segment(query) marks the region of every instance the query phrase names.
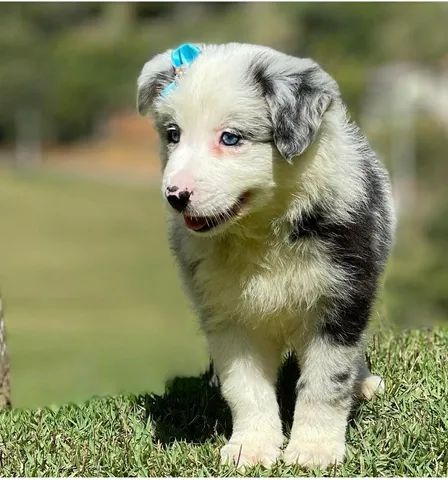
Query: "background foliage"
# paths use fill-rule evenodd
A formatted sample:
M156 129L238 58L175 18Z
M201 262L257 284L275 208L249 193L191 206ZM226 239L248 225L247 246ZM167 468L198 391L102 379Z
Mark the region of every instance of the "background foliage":
M4 4L0 21L0 58L1 62L0 87L0 138L11 141L13 137L13 119L11 114L18 106L27 107L31 104L39 109L45 120L45 139L73 140L90 133L95 122L111 110L130 107L134 102L136 76L144 61L153 55L184 41L224 42L235 41L266 44L295 55L313 57L335 76L341 85L345 99L357 114L369 71L375 66L385 62L416 61L425 65L435 66L442 60L446 61L447 45L445 29L448 16L447 5L401 4L338 4L288 3L284 4L262 3L161 3L117 4Z
M90 395L122 391L161 390L168 375L193 373L205 366L207 356L193 316L184 297L166 245L163 205L155 182L109 182L101 170L95 179L48 170L46 148L72 149L79 145L88 145L79 158L84 157L104 135L104 126L112 115L134 111L136 78L144 62L153 55L186 41L219 43L233 41L265 44L294 55L313 57L336 78L354 119L362 123L369 114L367 96L379 67L409 65L432 78L448 70L448 4L390 3L76 3L16 4L2 4L0 28L0 282L7 310L13 373L13 401L21 406L81 399ZM448 122L427 111L418 111L412 134L415 171L407 189L413 192L413 201L400 211L395 250L387 272L385 291L379 301L374 321L408 327L448 323L448 263L447 259L448 205L446 193ZM33 125L32 118L39 125L38 134L44 152L40 169L10 169L23 125ZM369 138L393 174L394 187L404 182L394 169L391 152L401 135L392 134L385 118L375 130L365 127ZM62 152L58 164L66 162ZM132 140L125 148L132 152ZM395 99L403 94L398 88Z

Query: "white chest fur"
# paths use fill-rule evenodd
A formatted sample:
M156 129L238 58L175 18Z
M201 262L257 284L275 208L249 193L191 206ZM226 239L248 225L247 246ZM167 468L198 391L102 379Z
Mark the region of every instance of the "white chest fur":
M200 309L207 312L207 322L216 323L231 321L244 323L254 328L261 324L268 324L286 333L302 324L304 319L322 297L333 293L341 279L341 272L331 262L324 245L317 240L309 239L293 243L282 241L274 237L260 241L232 237L199 239L187 234L182 235L181 246L175 248L185 268L193 265L194 274L186 276L195 301L201 303Z

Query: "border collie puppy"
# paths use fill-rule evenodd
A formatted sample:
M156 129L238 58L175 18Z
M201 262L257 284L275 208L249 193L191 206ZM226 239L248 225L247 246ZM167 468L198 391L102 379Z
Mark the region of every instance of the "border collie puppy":
M138 79L138 112L152 115L160 135L163 176L162 193L171 207L169 222L170 239L188 292L197 310L223 394L230 407L233 420L233 434L221 451L222 462L246 466L260 463L268 467L279 458L284 440L275 389L278 368L286 351L296 351L301 373L292 430L282 457L287 464L324 467L344 459L346 423L356 392L370 398L382 385L381 378L370 374L365 364L365 329L392 242L394 218L388 175L356 125L350 121L335 80L311 59L292 57L266 47L235 43L220 45L185 45L158 55L146 62Z

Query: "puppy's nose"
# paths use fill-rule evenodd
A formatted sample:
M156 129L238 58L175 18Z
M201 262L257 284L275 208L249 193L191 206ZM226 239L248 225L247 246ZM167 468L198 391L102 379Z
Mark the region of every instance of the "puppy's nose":
M179 191L178 187L173 186L169 186L166 191L166 197L171 206L178 211L181 212L187 207L191 194L191 192L187 190Z

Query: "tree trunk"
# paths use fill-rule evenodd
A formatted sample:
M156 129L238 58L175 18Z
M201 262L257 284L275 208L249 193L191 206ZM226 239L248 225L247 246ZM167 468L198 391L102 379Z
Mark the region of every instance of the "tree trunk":
M4 321L3 309L1 297L0 298L0 409L3 409L11 407L10 384L10 369L9 360L6 347L5 322Z

